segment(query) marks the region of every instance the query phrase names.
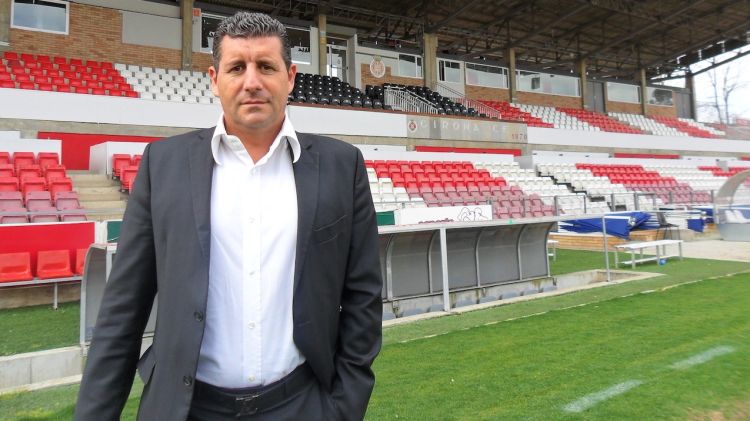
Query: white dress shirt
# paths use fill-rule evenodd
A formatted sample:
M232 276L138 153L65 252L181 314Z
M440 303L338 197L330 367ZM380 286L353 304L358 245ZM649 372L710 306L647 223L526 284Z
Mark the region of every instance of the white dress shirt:
M196 375L197 379L219 387L238 388L269 384L284 377L305 360L293 342L293 281L296 251L298 214L296 189L292 163L298 161L301 151L295 132L288 116L266 155L255 164L238 137L226 134L222 115L219 120L211 142L214 161L211 197L211 227L209 283L204 332Z

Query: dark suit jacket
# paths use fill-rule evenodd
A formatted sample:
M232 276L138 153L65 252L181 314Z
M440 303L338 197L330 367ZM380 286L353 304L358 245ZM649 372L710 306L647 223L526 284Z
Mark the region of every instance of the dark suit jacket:
M136 366L145 384L139 411L139 420L185 420L191 403L194 380L203 334L208 289L211 181L214 162L210 147L213 128L180 135L147 145L124 216L118 251L104 294L79 393L75 420L117 420L131 388ZM376 219L363 158L358 149L344 142L314 135L298 134L302 152L294 170L298 202L298 229L293 298L294 340L324 389L330 392L331 404L340 419L362 419L375 381L370 367L381 346L381 280ZM157 291L159 298L154 343L139 360L142 335Z

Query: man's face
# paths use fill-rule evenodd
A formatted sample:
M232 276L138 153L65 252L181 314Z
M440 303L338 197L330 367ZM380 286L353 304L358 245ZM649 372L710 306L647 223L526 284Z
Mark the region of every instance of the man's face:
M225 117L225 124L229 132L258 133L282 125L288 95L293 90L296 71L296 67L293 63L287 72L282 55L282 41L275 37L241 38L223 37L221 44L221 58L218 70L211 66L209 72L213 93L220 98Z

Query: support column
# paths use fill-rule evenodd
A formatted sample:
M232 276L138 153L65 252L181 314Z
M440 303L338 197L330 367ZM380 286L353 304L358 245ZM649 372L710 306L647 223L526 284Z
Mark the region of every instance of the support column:
M423 51L424 59L423 68L424 86L434 90L438 79L437 76L437 49L438 41L437 34L431 33L424 33L423 38Z
M692 73L687 73L686 78L686 87L690 93L690 118L697 120L697 110L696 95L694 81L694 77Z
M180 13L182 21L181 66L183 70L191 70L192 66L193 22L193 10L194 0L180 0Z
M319 62L318 73L322 76L327 74L328 57L327 50L327 19L326 14L321 11L316 17L318 29L318 64Z
M9 49L10 37L10 28L11 4L12 0L0 0L0 51Z
M647 86L646 69L642 67L639 71L639 78L641 90L641 112L645 117L647 114Z
M587 94L588 90L587 80L586 59L579 59L576 64L576 69L580 76L580 84L581 106L582 109L588 109L591 104L588 104Z
M515 48L509 48L505 54L508 66L508 72L509 102L517 102L517 88L516 69L516 65Z

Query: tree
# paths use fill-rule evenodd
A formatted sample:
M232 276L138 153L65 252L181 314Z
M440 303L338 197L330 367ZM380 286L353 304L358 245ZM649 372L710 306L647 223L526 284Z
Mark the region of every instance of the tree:
M701 107L714 109L721 124L730 124L731 120L734 115L731 111L730 102L730 96L748 85L740 76L740 66L729 64L717 67L707 72L713 91L713 96L706 102L700 104ZM710 62L712 66L716 64L715 59Z

